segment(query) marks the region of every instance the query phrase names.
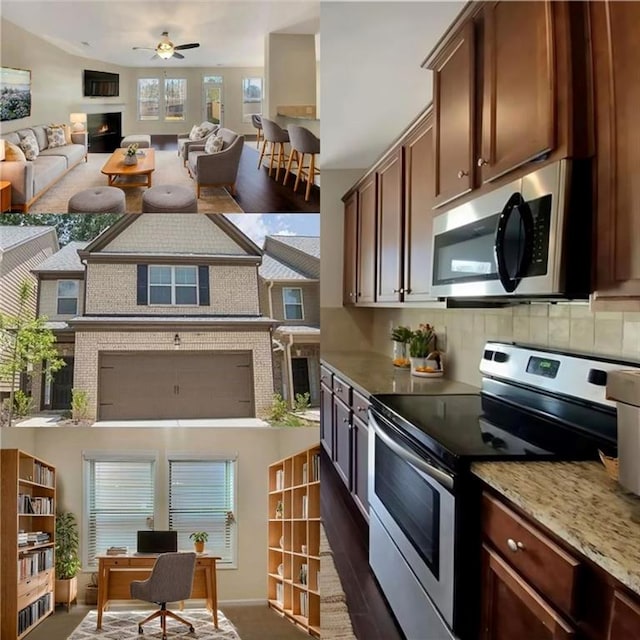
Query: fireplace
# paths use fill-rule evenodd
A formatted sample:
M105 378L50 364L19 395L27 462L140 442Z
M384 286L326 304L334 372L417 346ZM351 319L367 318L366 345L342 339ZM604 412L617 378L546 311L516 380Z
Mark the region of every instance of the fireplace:
M104 152L110 153L119 147L122 138L121 127L122 114L119 112L112 113L88 114L87 121L88 139L89 151L96 153Z

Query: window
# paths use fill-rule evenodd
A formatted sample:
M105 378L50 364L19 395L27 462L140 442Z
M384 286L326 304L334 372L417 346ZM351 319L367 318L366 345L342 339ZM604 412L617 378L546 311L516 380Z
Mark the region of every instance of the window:
M83 549L83 566L88 568L96 565L96 554L103 553L111 546L125 546L134 551L137 545L137 531L150 528L154 515L154 496L155 454L126 455L95 453L84 453L85 484L85 518L84 529L87 537Z
M165 78L164 85L165 114L164 117L165 121L185 121L185 110L187 90L187 83L186 79L176 78Z
M78 311L78 304L79 282L74 280L59 280L57 283L57 315L75 315Z
M149 304L166 305L198 305L198 269L194 266L149 266L149 287L148 296Z
M250 122L253 114L262 114L263 86L263 79L260 77L254 77L252 78L243 78L242 83L242 90L243 102L242 106L243 122Z
M302 298L302 289L298 288L283 288L284 316L285 320L303 320L304 318Z
M204 119L214 124L218 124L223 126L223 103L222 99L223 89L223 76L203 76L203 95Z
M174 459L169 459L169 529L178 531L178 548L189 548L193 545L188 538L191 533L197 531L205 531L210 535L206 545L207 552L221 557L220 565L236 566L236 559L235 494L235 461L231 459Z
M158 120L160 109L160 83L158 78L138 78L138 120Z

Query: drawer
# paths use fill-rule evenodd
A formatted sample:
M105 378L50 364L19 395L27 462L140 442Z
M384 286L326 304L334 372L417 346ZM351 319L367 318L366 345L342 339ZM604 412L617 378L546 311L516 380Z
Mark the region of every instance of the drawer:
M26 594L36 589L39 585L39 578L36 574L36 576L32 576L18 583L17 588L17 593L18 597Z
M122 557L123 558L116 557L111 558L104 558L102 561L103 566L108 567L126 567L130 566L130 559Z
M327 368L323 364L320 367L321 376L320 377L321 383L325 384L326 386L330 388L332 387L333 373Z
M18 596L17 601L17 607L18 611L22 610L36 600L41 595L43 595L39 593L39 587L35 587L24 593Z
M497 499L485 493L482 500L482 511L483 532L486 537L507 561L536 589L565 613L573 614L575 605L575 595L580 563L533 524L527 521Z
M336 375L333 375L333 393L343 401L346 405L351 406L351 387L345 382Z
M352 391L352 406L354 415L364 422L368 422L368 414L369 402L367 398L363 395L354 389Z

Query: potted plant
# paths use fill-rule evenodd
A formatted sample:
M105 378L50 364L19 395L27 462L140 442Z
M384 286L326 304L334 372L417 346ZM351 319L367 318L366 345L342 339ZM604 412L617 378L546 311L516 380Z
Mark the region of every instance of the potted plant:
M202 553L204 550L204 545L207 540L208 542L208 533L203 531L199 532L194 532L190 534L190 539L194 540L194 546L196 553Z
M409 367L410 363L407 352L407 346L411 339L413 333L409 327L399 326L392 329L391 336L393 343L393 363L395 367L405 368Z
M437 337L433 326L427 323L419 325L418 329L413 332L409 344L409 348L412 374L442 374L441 359L440 355L436 348Z
M138 144L134 143L128 146L125 152L124 163L126 165L133 165L137 164L137 158Z
M69 611L70 603L77 599L77 575L81 567L81 562L78 555L79 544L78 525L74 514L69 512L58 513L55 522L55 599L56 603L65 603Z

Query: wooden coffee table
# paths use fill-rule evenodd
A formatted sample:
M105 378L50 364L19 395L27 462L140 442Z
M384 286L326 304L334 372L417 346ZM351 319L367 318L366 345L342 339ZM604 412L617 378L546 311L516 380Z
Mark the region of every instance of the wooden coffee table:
M144 149L145 156L138 155L138 162L134 165L124 165L124 155L125 149L119 148L114 151L100 171L107 176L109 186L115 186L120 188L145 187L152 187L152 174L155 169L155 160L154 149L150 148Z

